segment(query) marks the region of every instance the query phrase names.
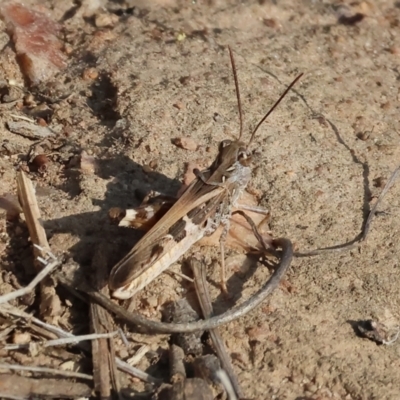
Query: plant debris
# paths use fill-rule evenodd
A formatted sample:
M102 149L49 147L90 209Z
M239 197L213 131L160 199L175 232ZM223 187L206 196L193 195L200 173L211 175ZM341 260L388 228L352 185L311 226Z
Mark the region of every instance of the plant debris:
M12 132L20 135L27 138L32 139L41 139L56 135L54 134L56 133L49 128L45 126L41 126L30 122L24 121L19 121L15 122L10 120L7 124L8 129Z

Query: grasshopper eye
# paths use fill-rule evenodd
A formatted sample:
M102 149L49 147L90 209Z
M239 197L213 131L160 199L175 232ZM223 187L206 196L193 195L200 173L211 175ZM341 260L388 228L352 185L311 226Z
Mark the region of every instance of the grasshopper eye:
M228 140L224 140L220 142L219 147L219 151L220 151L225 148L231 144L232 144L232 140L226 139Z
M246 150L247 149L241 148L238 151L238 160L244 160L248 158L248 154Z
M251 156L244 148L240 148L238 152L237 160L243 165L246 166L250 165L251 161Z

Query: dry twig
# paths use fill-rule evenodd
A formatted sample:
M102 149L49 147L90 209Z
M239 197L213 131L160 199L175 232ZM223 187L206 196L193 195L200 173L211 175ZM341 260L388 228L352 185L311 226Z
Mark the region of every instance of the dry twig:
M237 400L238 398L236 395L235 390L232 384L232 382L228 375L226 371L222 369L221 369L216 372L216 373L221 383L224 387L227 393L228 397L229 400ZM238 397L240 398L242 398L242 397Z
M43 367L39 367L25 366L9 364L4 363L0 363L0 369L7 369L19 371L27 371L37 373L41 373L57 375L62 376L89 380L93 380L93 377L90 375L76 372L72 371L67 371L59 370L51 368Z
M115 353L113 341L106 338L100 338L92 342L92 351L93 371L95 392L101 398L111 398L112 392L119 393L120 389L119 380L117 369L115 362ZM107 279L108 275L107 262L107 256L109 253L109 246L102 243L98 246L92 261L92 266L96 287L99 292L107 296L108 292ZM96 303L90 303L90 314L91 330L99 334L112 331L113 327L113 322L111 317L107 311Z
M115 331L114 332L98 334L92 334L76 336L45 341L41 342L37 342L21 344L15 344L5 345L2 349L9 350L15 350L25 348L29 348L32 344L43 347L48 347L64 345L73 344L84 341L101 339L104 338L112 338L119 332Z
M249 299L220 315L215 316L205 320L179 324L173 323L164 323L148 319L139 314L133 312L129 312L112 301L110 299L87 285L79 284L74 283L61 274L56 274L57 280L68 288L76 289L88 296L94 301L116 315L127 323L131 325L137 330L155 333L186 333L204 330L209 330L237 319L250 312L264 301L269 294L278 286L280 281L290 265L293 254L293 248L291 242L287 239L281 238L273 241L274 246L282 248L282 252L279 265L262 288Z
M19 171L17 178L17 185L18 197L23 211L30 236L31 242L35 245L34 250L35 265L39 270L43 267L36 261L37 257L46 257L46 255L50 250L45 231L40 221L40 212L32 182L23 171Z
M8 314L23 318L28 322L26 323L32 323L37 325L60 337L74 338L74 335L63 330L51 324L46 323L19 309L8 304L4 304L0 306L0 313L6 315ZM129 365L120 359L116 357L115 360L117 366L120 370L125 372L146 382L154 384L160 384L162 381L149 375L149 374ZM80 342L75 344L86 351L90 349L86 345L86 343Z
M149 350L151 348L147 345L141 345L134 355L128 359L127 358L127 363L132 366L138 364L140 361L145 355Z
M0 304L8 302L15 299L19 297L25 296L26 294L30 292L56 267L60 265L60 261L54 258L53 262L47 264L45 268L41 270L35 278L25 287L7 294L0 296Z
M205 319L211 318L214 315L210 296L207 287L205 268L205 264L195 258L192 258L190 263L195 279L195 285L196 291L202 312ZM243 396L229 356L227 352L223 341L217 327L209 331L217 354L220 360L222 367L226 372L227 376L226 379L230 380L230 385L233 387L237 397L242 398Z
M400 171L400 165L392 173L389 179L384 188L380 194L375 204L370 211L367 219L363 227L361 233L357 237L347 244L334 246L325 248L321 248L304 252L294 252L294 257L305 257L314 256L327 253L328 252L338 252L351 250L356 248L360 246L366 239L370 229L373 220L377 212L378 207L381 203L384 197L388 191L394 183Z

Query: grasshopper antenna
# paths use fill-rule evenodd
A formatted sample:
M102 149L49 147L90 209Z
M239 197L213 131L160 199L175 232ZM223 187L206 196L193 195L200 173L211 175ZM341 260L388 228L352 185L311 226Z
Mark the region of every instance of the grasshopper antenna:
M292 88L303 75L303 73L299 74L286 89L280 97L270 109L267 113L260 121L252 132L250 140L247 146L247 148L249 147L253 140L257 131L261 125L274 110Z
M233 74L234 78L235 88L238 105L239 116L240 124L240 131L238 140L240 140L242 136L243 128L243 117L241 104L239 87L236 68L233 53L230 46L228 46L230 57Z

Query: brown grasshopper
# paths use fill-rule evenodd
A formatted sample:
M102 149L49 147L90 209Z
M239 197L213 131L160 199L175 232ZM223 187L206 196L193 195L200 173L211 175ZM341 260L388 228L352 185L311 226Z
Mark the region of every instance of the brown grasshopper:
M113 297L124 299L130 298L168 268L184 254L188 251L190 247L204 237L213 234L222 223L224 229L220 238L222 282L222 287L225 291L224 243L229 227L232 210L251 178L252 169L250 165L252 156L249 148L260 126L264 122L302 75L300 75L293 81L254 129L247 145L241 141L243 129L243 120L237 74L233 54L229 47L229 51L236 91L240 122L240 132L237 140L223 140L219 145L218 155L210 167L202 171L195 170L196 179L192 182L178 199L121 261L114 266L110 274L109 284Z

